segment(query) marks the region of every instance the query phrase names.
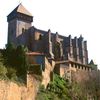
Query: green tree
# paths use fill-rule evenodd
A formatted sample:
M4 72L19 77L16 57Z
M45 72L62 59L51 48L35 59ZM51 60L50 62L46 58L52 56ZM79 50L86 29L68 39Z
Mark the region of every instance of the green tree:
M15 64L15 60L14 59L16 58L15 54L16 46L15 48L14 44L10 43L6 45L6 48L3 53L4 61L5 59L4 64L7 66L14 66Z
M21 77L25 76L27 69L28 65L26 57L26 53L28 50L25 46L21 45L17 47L16 52L16 67L18 71L17 70L17 75L19 76L23 76Z
M18 47L14 46L14 44L10 43L6 45L6 49L3 51L4 63L5 67L6 65L7 71L7 75L11 80L13 76L13 79L17 79L18 76L18 79L24 80L25 82L27 69L28 64L26 59L26 55L25 55L28 50L25 46L21 45L17 46Z

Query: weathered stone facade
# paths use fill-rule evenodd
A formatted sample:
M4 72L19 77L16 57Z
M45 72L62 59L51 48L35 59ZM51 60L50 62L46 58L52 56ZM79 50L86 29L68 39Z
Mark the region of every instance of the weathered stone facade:
M51 60L52 59L49 59L42 54L40 53L32 52L30 53L26 53L28 60L29 63L33 65L32 67L36 68L35 67L34 66L38 67L35 65L40 65L38 70L42 71L41 72L41 74L39 74L42 78L42 82L41 82L46 88L48 84L52 79L53 73L52 73L54 69L55 65L55 61ZM32 70L29 70L29 73L33 73ZM35 73L36 71L36 70L35 68Z
M56 32L57 33L52 33L50 29L47 31L42 30L38 29L33 26L31 26L31 24L33 20L33 16L20 4L7 16L8 26L8 43L11 42L15 44L16 46L19 45L24 45L28 47L28 48L31 53L37 52L44 55L43 59L40 57L43 57L43 56L40 55L36 56L35 55L36 59L34 60L38 59L37 61L36 60L37 64L42 64L43 66L43 63L37 62L41 59L48 60L48 66L50 62L51 65L50 66L52 66L51 62L55 62L54 72L55 72L61 75L63 77L65 72L70 73L71 73L72 70L76 71L78 69L88 71L92 70L91 69L91 68L88 64L88 54L87 45L87 41L84 41L83 37L81 35L78 39L77 37L72 38L71 35L67 36L64 36L60 35ZM69 74L68 78L71 79L71 74ZM46 59L45 58L46 56Z
M27 30L31 27L31 24L33 20L33 16L24 8L22 4L18 5L7 17L8 25L8 42L12 42L17 45L19 45L20 41L19 43L18 37L21 35Z
M71 60L79 62L83 64L88 64L88 56L87 45L86 41L84 41L82 36L78 37L80 38L75 37L73 40L71 37L71 35L67 37L66 36L62 36L57 33L52 33L50 30L46 31L41 30L31 26L32 20L33 17L29 14L27 13L23 13L26 12L26 9L20 4L9 14L7 18L8 18L8 42L12 42L16 45L22 44L27 46L30 51L35 52L39 52L44 53L47 57L52 58L56 60ZM17 11L21 10L24 11L23 12L19 12ZM25 9L23 10L21 9Z

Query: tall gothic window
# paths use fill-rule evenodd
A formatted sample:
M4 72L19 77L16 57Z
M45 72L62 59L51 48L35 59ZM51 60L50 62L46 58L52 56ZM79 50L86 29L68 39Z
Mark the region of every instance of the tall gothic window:
M25 31L24 27L23 29L22 27L22 33L26 32Z

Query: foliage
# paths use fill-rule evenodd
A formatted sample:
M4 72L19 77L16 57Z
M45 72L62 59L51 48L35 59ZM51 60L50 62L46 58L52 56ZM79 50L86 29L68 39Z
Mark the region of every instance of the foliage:
M30 64L28 67L28 71L37 75L42 75L41 65L37 64Z
M36 99L37 100L60 100L57 95L53 92L52 92L47 89L45 89L43 85L41 85L38 92Z
M6 76L7 70L5 66L0 62L0 78L4 78L5 80Z
M59 77L60 76L55 74L54 77L54 81L49 83L47 87L47 89L46 89L42 86L40 86L38 94L36 100L71 100L71 98L68 90L70 89L70 86L67 80L66 82L63 78Z
M15 77L16 77L16 70L14 68L11 67L7 68L8 73L7 71L7 74L8 78L11 79Z
M76 96L77 94L79 98L80 98L84 97L85 98L81 100L86 100L87 95L91 97L92 98L96 98L97 96L97 94L96 94L99 87L98 86L99 82L98 84L98 80L97 73L98 75L97 71L94 70L90 72L88 71L89 72L85 71L81 71L77 70L77 72L73 72L72 75L72 81L73 79L72 88L73 88L72 91L72 93L73 91Z
M5 79L6 77L7 72L7 68L4 66L3 61L3 57L1 53L0 54L0 79Z
M37 96L36 100L87 100L87 95L88 93L92 93L95 95L92 95L95 100L99 100L95 98L98 98L96 97L94 92L95 84L91 84L90 82L92 81L87 82L87 84L84 83L84 85L76 82L75 81L71 83L70 83L66 80L65 80L58 75L54 74L54 80L48 84L48 85L46 89L42 86L40 86ZM87 87L88 86L90 87ZM96 93L96 90L95 91Z
M3 60L0 60L0 70L1 68L0 72L0 76L1 74L7 76L10 80L14 80L16 81L21 80L25 81L28 64L27 61L25 54L28 50L25 46L21 45L20 45L16 47L12 44L10 43L6 45L6 49L2 51L4 52L1 53L2 57L1 55L0 58Z

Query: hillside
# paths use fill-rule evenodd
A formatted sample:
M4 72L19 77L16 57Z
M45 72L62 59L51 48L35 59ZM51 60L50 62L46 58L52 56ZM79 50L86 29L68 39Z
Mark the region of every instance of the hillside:
M41 70L38 70L34 69L35 68L39 69L37 68L40 66L32 66L34 65L30 66L34 68L30 70L29 69L29 65L26 59L25 53L27 52L27 48L23 46L14 47L12 44L8 44L10 45L7 45L6 49L0 51L0 90L1 88L0 95L0 100L99 100L100 98L100 81L99 83L100 71L98 70L92 70L91 72L79 70L78 69L75 73L73 70L72 75L72 82L70 83L68 79L64 78L62 78L57 74L53 72L53 76L51 82L50 79L50 72L53 71L54 65L53 68L46 58L46 60L45 69L41 76ZM30 72L31 70L31 74ZM49 85L48 83L49 81Z
M40 86L37 96L36 100L99 100L99 97L97 96L97 87L98 89L98 90L100 89L100 88L98 88L97 86L96 88L96 84L92 81L92 84L90 80L88 80L88 84L85 83L86 82L85 80L80 83L81 82L77 82L75 81L71 83L67 82L69 81L62 78L58 75L56 75L55 73L53 82L50 82L47 87L46 89L42 86ZM81 83L83 83L84 81L84 84ZM100 97L100 94L99 95Z

